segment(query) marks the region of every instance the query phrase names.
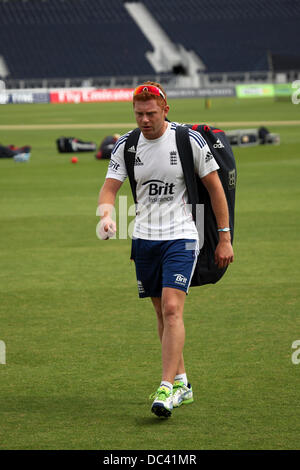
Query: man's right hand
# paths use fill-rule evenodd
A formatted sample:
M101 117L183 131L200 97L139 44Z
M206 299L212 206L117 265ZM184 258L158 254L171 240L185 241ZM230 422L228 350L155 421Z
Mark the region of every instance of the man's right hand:
M99 236L102 240L106 240L114 236L116 232L116 223L109 216L105 216L107 217L103 217L100 221L100 223L98 226L98 232Z

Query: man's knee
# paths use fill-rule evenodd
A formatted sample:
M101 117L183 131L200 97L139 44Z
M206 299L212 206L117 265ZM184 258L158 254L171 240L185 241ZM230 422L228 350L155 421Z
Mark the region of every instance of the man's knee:
M185 292L177 289L170 288L166 288L163 290L162 301L162 310L164 321L169 323L170 325L177 324L183 321L183 313L185 297L186 296Z
M182 320L182 316L181 307L176 300L177 299L167 299L163 304L163 310L162 310L164 321L169 322L167 323L171 326Z

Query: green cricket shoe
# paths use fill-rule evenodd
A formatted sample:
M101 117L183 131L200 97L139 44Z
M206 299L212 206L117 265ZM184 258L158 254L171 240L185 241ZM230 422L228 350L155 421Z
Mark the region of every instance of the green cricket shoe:
M189 404L193 402L194 401L193 397L193 393L191 384L188 383L187 387L183 382L179 381L175 381L173 385L173 407L176 408L182 405L183 404Z
M151 409L152 413L159 417L164 418L169 418L171 415L173 407L173 396L171 390L166 387L162 386L157 389L157 391L150 395L149 399L154 399Z

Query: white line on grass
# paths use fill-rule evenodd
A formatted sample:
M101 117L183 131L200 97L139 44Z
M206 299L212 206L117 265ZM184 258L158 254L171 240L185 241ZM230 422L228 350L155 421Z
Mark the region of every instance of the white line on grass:
M136 123L111 123L99 124L95 123L91 124L82 124L66 123L64 124L38 124L22 125L24 124L16 125L0 125L0 130L48 130L71 129L105 129L126 128L130 129L136 127ZM254 127L265 126L300 126L300 120L289 120L287 121L237 121L215 122L207 122L208 125L224 127L238 126L239 127L250 126Z

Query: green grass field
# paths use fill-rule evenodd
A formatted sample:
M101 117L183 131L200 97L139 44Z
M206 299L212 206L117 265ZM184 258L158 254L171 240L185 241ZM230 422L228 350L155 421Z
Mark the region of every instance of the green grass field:
M171 419L163 422L151 414L148 396L158 387L161 372L159 344L154 311L148 299L138 300L134 266L129 262L130 240L99 241L96 235L98 193L106 175L107 161L97 161L92 153L78 154L79 164L70 164L70 155L57 154L55 140L62 135L100 142L105 135L117 132L123 134L134 120L130 103L58 105L8 105L0 107L0 125L63 124L61 129L0 129L1 144L32 145L32 154L29 163L16 163L12 160L0 160L0 339L6 343L6 364L0 364L0 400L1 404L0 449L163 449L167 450L236 449L299 449L300 421L299 389L300 385L300 366L292 363L292 342L300 339L299 302L299 280L300 230L299 209L300 125L273 125L270 131L281 133L281 146L235 148L238 176L235 242L235 261L218 285L190 289L185 308L186 343L184 353L189 378L193 385L195 403L174 411ZM287 121L300 120L300 106L268 100L215 99L210 109L205 109L203 100L172 100L169 118L178 122ZM72 129L71 124L111 123L111 129ZM119 194L130 196L129 185L126 181ZM119 129L114 123L125 123Z

